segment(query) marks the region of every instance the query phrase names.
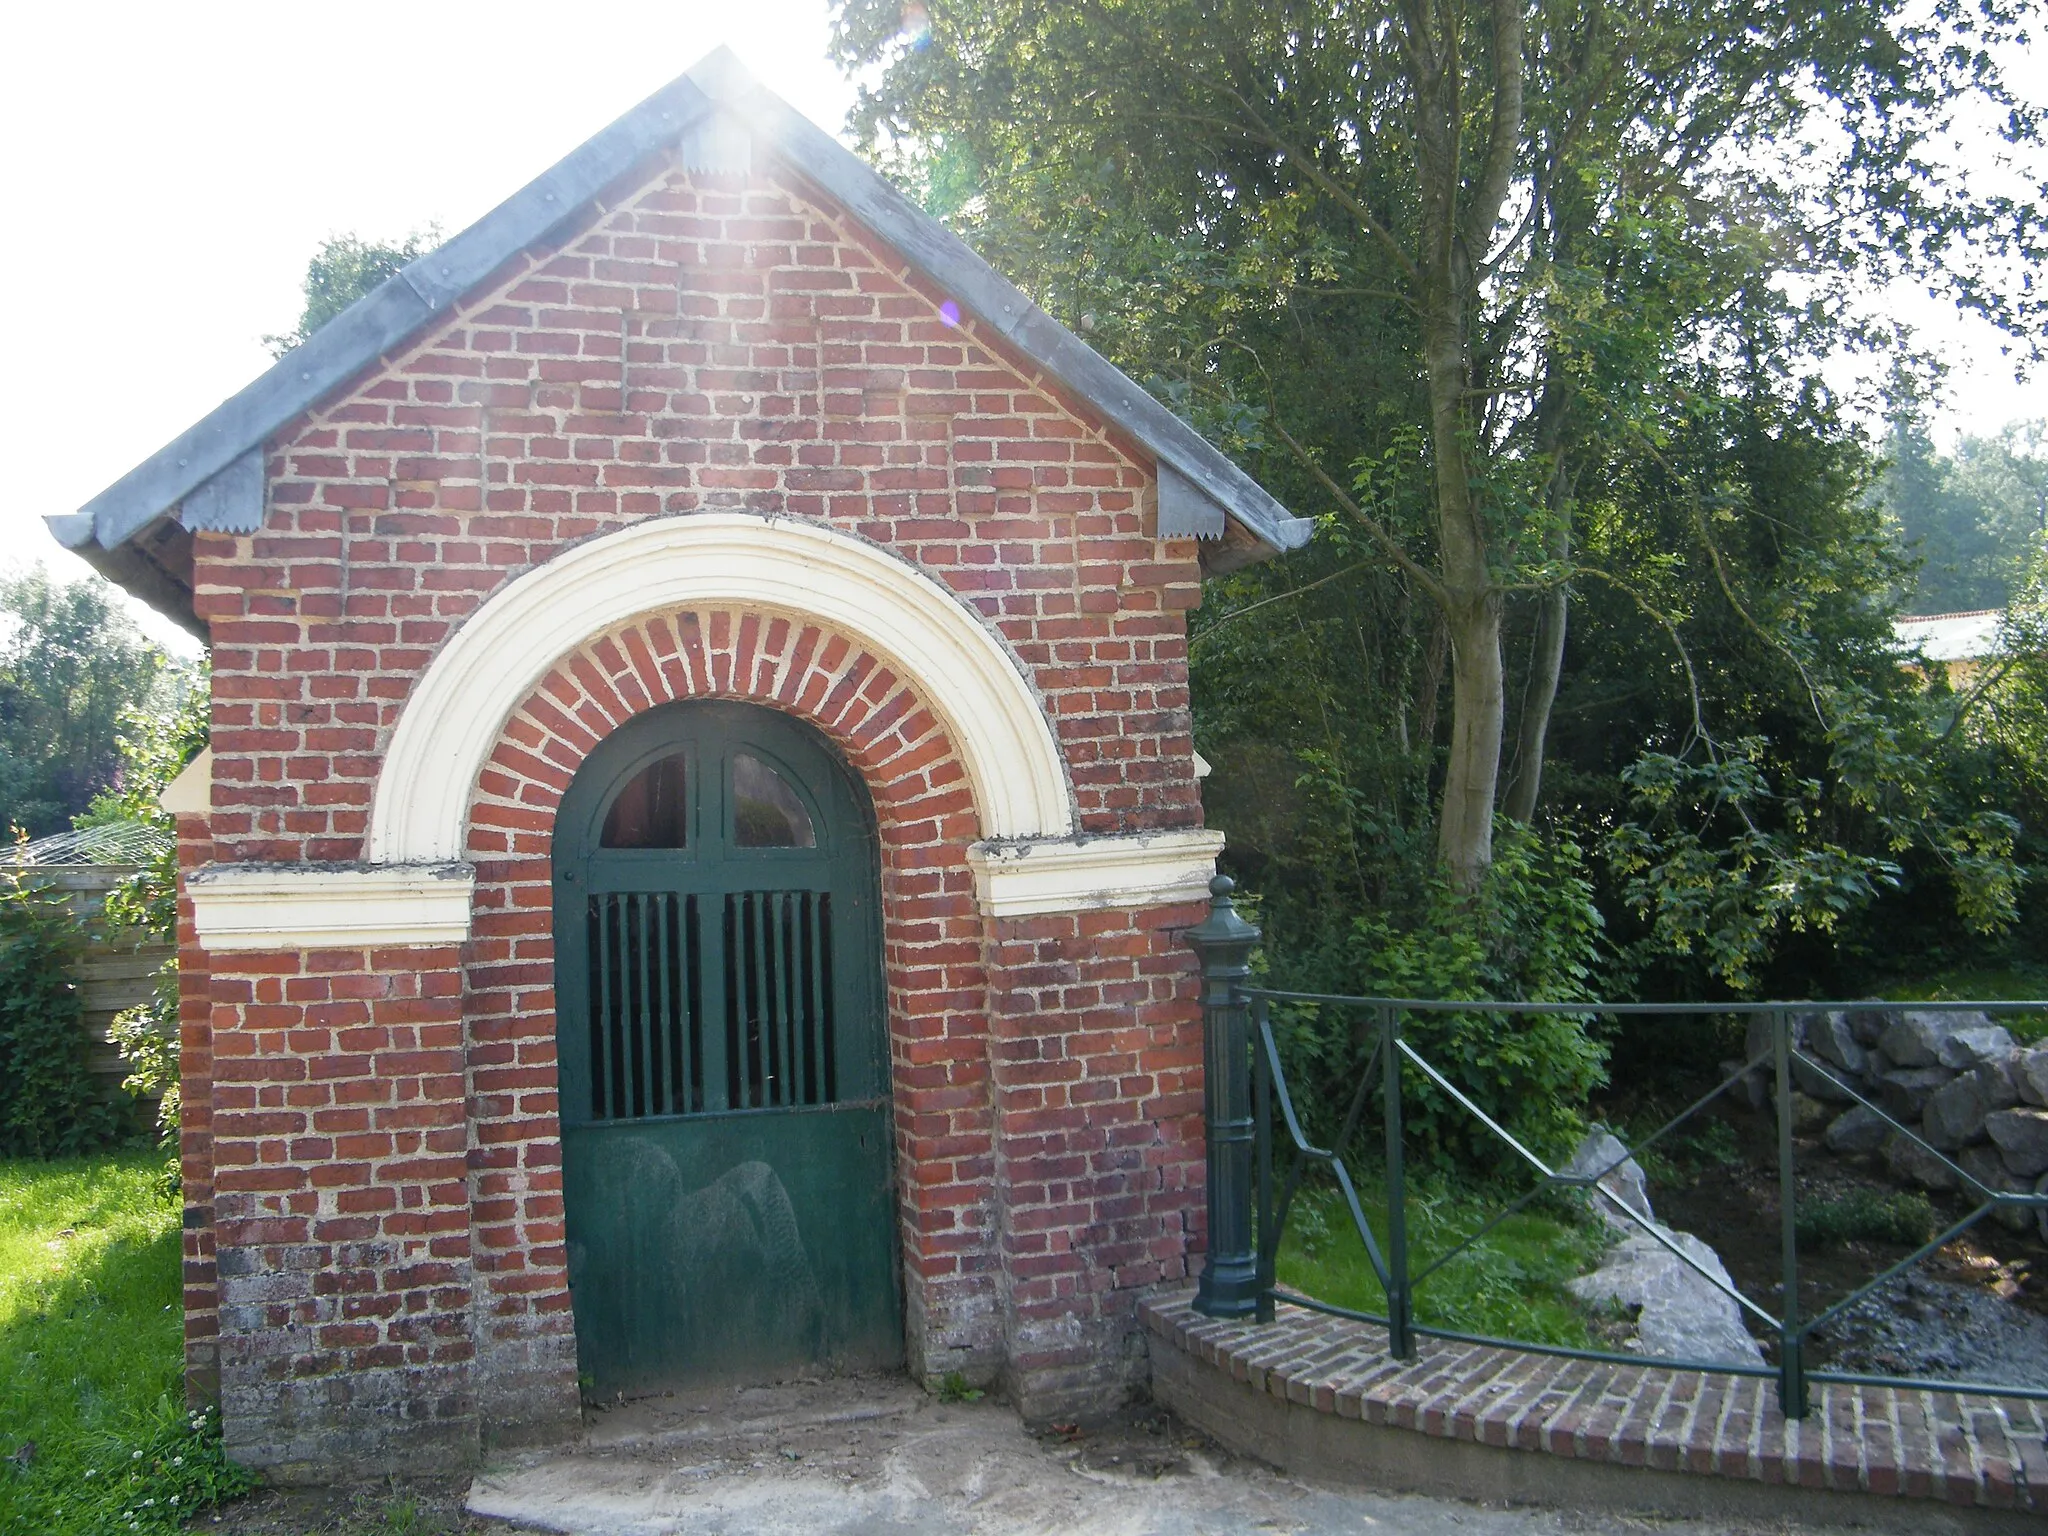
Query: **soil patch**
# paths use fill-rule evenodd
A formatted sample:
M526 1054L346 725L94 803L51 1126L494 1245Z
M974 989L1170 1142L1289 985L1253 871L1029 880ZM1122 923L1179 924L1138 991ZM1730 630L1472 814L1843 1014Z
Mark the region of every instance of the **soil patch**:
M2048 1380L2048 1248L1986 1218L1814 1334L1808 1364L1832 1369L2014 1385ZM1770 1116L1730 1108L1712 1117L1728 1130L1714 1139L1725 1155L1705 1163L1680 1158L1651 1183L1658 1218L1708 1239L1745 1295L1775 1314L1781 1309L1782 1259L1775 1123ZM1802 1243L1798 1248L1799 1311L1814 1318L1913 1253L1908 1244L1860 1235L1842 1242ZM1896 1194L1900 1188L1877 1165L1833 1154L1816 1138L1795 1138L1796 1197L1802 1210L1828 1202ZM1972 1208L1954 1194L1928 1194L1938 1230L1959 1221ZM1745 1319L1774 1362L1775 1341L1752 1315Z

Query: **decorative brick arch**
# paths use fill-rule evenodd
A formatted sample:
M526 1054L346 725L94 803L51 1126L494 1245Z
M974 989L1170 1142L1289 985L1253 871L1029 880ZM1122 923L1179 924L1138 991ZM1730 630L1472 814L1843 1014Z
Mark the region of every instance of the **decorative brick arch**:
M721 512L648 520L573 547L503 586L452 635L418 681L385 751L371 809L367 854L373 864L427 863L461 856L467 797L493 733L560 657L592 635L664 609L721 602L817 619L919 681L921 698L954 739L982 836L1005 839L1067 836L1077 826L1064 757L1035 690L993 630L945 586L901 558L843 530L803 520Z
M757 702L809 721L829 737L868 786L880 830L883 934L899 1171L899 1221L913 1344L934 1351L986 1349L986 1276L993 1174L987 1158L960 1158L959 1146L988 1143L992 1131L983 921L966 852L977 831L976 807L958 751L920 693L858 639L817 622L719 605L649 615L592 639L555 664L506 721L475 782L465 853L478 871L466 971L477 1271L487 1323L478 1342L487 1374L525 1374L492 1354L529 1356L545 1340L572 1349L563 1240L556 1088L551 862L554 814L577 770L600 741L638 714L672 700L712 698Z

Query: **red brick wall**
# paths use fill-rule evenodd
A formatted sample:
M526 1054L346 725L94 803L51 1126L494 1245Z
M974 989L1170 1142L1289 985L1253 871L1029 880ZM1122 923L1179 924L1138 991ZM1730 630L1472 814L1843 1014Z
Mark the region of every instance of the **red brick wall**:
M1136 1387L1148 1379L1134 1307L1144 1288L1192 1277L1194 1256L1204 1250L1203 1078L1196 967L1179 934L1207 910L1200 902L1183 908L1055 914L995 921L989 952L995 1147L1002 1190L1002 1271L1007 1277L1009 1373L1015 1394L1035 1418L1085 1416L1118 1387Z
M255 536L199 535L195 601L214 638L215 838L224 859L357 859L381 751L413 684L448 633L504 580L576 541L655 514L739 507L817 518L894 548L969 600L1012 645L1044 699L1070 765L1085 828L1106 832L1198 824L1186 682L1184 613L1200 596L1194 541L1154 539L1150 467L973 323L951 328L894 255L865 241L841 213L790 185L702 191L666 173L572 240L481 295L423 342L272 443L266 525Z
M1191 910L986 923L976 908L964 851L979 830L952 748L906 678L843 639L773 615L655 615L568 658L512 719L479 783L469 851L479 870L473 937L464 954L209 956L214 1198L220 1253L222 1379L232 1442L287 1468L370 1455L378 1435L418 1414L414 1451L565 1419L574 1411L573 1333L563 1280L546 853L554 803L590 745L659 699L713 693L761 699L820 723L867 779L883 830L885 922L913 1367L1010 1376L1027 1409L1067 1413L1134 1377L1134 1288L1183 1273L1200 1214L1194 976L1173 929ZM500 585L572 544L649 516L735 508L811 517L886 545L953 589L1003 637L1041 697L1067 760L1082 828L1100 834L1200 825L1186 684L1185 612L1200 595L1193 541L1155 539L1151 465L975 324L947 325L932 294L824 200L790 182L699 188L666 168L556 250L531 253L423 339L271 443L264 530L197 536L196 597L214 641L212 858L227 863L356 860L390 730L442 641Z
M219 1356L225 1434L232 1447L261 1447L261 1460L289 1478L353 1467L429 1466L467 1458L475 1444L464 1030L460 957L451 948L209 954L212 1052L211 1119L221 1332Z

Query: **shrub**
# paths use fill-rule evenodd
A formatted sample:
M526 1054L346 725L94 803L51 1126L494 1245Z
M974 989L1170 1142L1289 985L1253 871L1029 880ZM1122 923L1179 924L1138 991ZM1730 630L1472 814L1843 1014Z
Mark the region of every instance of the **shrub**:
M154 979L152 1000L116 1015L108 1034L130 1069L121 1086L142 1100L157 1100L159 1136L167 1143L175 1141L181 1114L180 1041L177 962L174 957L160 967Z
M1504 820L1496 835L1494 864L1482 891L1467 899L1433 878L1410 913L1371 912L1355 918L1335 954L1318 958L1316 988L1368 995L1451 1000L1570 1002L1594 999L1603 966L1603 927L1577 844ZM1402 1037L1490 1116L1537 1150L1561 1151L1582 1132L1586 1097L1605 1080L1603 1043L1590 1032L1591 1014L1516 1016L1478 1010L1407 1015ZM1323 1134L1335 1128L1371 1040L1357 1015L1294 1009L1275 1016L1292 1083ZM1411 1145L1437 1161L1497 1167L1506 1149L1467 1111L1411 1067L1404 1092L1404 1114Z
M120 1107L108 1101L89 1071L81 1000L70 970L83 942L83 928L61 897L32 882L16 867L0 869L0 1156L52 1157L96 1149L115 1139L125 1128Z
M176 942L177 859L174 818L161 809L157 796L207 743L210 705L209 673L204 664L187 679L177 708L165 714L131 710L124 718L120 748L124 768L119 786L102 794L76 823L82 827L102 822L138 822L160 828L167 836L160 854L109 894L104 909L109 926L162 942ZM166 1143L175 1139L181 1110L177 966L175 954L157 973L151 1001L121 1013L112 1023L110 1037L131 1070L122 1085L140 1098L158 1100L158 1129Z
M1935 1231L1935 1213L1926 1197L1917 1193L1895 1193L1863 1189L1838 1198L1811 1203L1799 1209L1795 1217L1795 1236L1800 1245L1833 1246L1855 1241L1873 1241L1917 1248L1928 1241Z

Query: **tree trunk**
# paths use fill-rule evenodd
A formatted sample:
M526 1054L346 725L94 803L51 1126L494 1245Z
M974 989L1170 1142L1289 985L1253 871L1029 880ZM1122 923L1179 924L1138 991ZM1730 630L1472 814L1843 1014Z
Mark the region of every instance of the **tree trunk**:
M1501 643L1501 605L1497 594L1489 593L1450 619L1453 690L1451 737L1439 824L1438 857L1444 872L1455 889L1468 894L1478 891L1492 862L1491 836L1504 721L1504 673Z
M1548 725L1561 675L1568 618L1568 589L1561 584L1544 592L1539 602L1536 631L1531 643L1531 664L1525 692L1512 775L1502 808L1508 817L1524 823L1533 822L1540 796ZM1568 556L1568 536L1563 542Z
M1540 598L1510 780L1503 807L1506 816L1525 824L1533 821L1540 800L1548 728L1561 676L1568 624L1569 590L1562 582L1546 590ZM1548 541L1548 557L1559 566L1569 561L1572 550L1572 487L1560 454L1568 390L1553 357L1550 382L1539 409L1538 450L1555 463L1547 494L1555 523Z
M1427 754L1433 754L1436 742L1441 684L1448 661L1449 637L1447 622L1441 610L1436 609L1424 653L1422 685L1417 708L1418 719L1413 748Z
M1469 329L1480 302L1480 265L1492 244L1513 171L1522 123L1523 0L1491 0L1492 99L1485 152L1469 167L1461 155L1468 113L1460 32L1463 17L1416 5L1407 10L1421 235L1415 269L1430 417L1440 589L1436 595L1449 627L1453 693L1451 735L1438 831L1438 864L1455 889L1468 895L1477 892L1492 862L1491 836L1504 731L1505 687L1501 642L1502 601L1488 559L1487 534L1470 461L1479 446L1471 405L1477 385Z

